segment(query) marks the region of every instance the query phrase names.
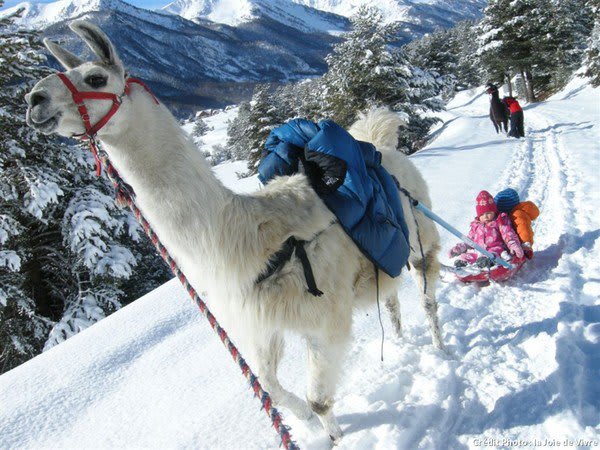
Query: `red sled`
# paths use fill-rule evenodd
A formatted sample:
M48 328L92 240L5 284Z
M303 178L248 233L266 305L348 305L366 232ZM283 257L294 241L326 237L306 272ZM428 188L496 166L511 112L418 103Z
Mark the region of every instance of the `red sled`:
M462 268L453 268L453 272L458 280L465 283L470 282L504 281L511 278L515 273L519 271L526 261L525 257L520 258L515 257L509 262L513 267L512 269L508 269L503 266L499 265L494 266L488 269L483 269L473 266L469 266Z

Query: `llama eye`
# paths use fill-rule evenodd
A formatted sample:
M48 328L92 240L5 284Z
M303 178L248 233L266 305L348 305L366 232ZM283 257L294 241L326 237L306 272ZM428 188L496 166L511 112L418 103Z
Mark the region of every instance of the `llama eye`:
M91 76L86 77L84 81L87 84L93 88L100 88L106 85L107 81L107 78L103 76L99 75L89 75Z

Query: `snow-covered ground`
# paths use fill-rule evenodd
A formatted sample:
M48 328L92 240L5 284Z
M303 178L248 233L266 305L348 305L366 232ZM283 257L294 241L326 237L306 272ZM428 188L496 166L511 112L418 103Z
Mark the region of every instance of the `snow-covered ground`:
M495 192L509 186L540 206L541 214L535 224L536 256L515 278L502 284L464 285L452 281L440 282L437 290L444 338L450 349L449 356L433 348L414 284L408 279L401 292L405 338L395 339L386 317L385 362L379 362L380 329L375 308L355 314L354 341L347 359L334 410L345 434L339 449L416 449L507 448L519 445L529 448L591 448L600 446L600 213L600 92L575 79L562 93L525 109L526 139L517 140L496 134L487 116L489 100L479 92L464 92L451 102L433 143L412 157L429 182L436 212L465 232L474 212L474 198L481 188ZM278 448L278 439L232 360L175 279L69 340L0 377L0 448L198 448L207 449ZM305 352L301 340L292 336L280 374L285 386L303 396ZM330 446L317 421L303 422L282 411L300 448L325 449ZM244 169L237 162L215 168L228 185L241 191L257 188L253 178L238 183L231 174ZM456 240L442 231L443 247L446 251Z

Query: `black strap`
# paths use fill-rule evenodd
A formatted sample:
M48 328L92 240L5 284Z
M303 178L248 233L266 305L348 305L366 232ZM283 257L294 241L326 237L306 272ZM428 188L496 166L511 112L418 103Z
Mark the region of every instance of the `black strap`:
M296 241L294 237L289 237L284 243L282 247L279 251L272 255L267 264L266 270L257 277L256 283L259 283L270 277L272 275L280 270L286 262L290 260L294 250Z
M320 296L324 293L317 288L316 283L310 262L307 255L304 247L305 241L300 240L296 240L295 248L296 252L296 256L298 257L302 265L304 273L308 288L308 292L315 296Z
M269 259L266 270L258 276L256 283L260 283L281 269L285 263L289 261L293 255L294 251L301 263L308 288L308 292L315 296L320 296L324 294L317 287L312 268L304 247L306 241L296 239L295 237L289 237L284 243L281 250L276 253Z

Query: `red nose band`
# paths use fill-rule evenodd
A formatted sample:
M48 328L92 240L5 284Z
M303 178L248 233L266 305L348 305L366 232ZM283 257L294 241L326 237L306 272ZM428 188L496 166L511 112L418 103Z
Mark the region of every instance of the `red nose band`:
M95 137L99 130L103 128L118 110L122 102L122 98L130 93L130 84L135 83L141 85L151 96L156 104L160 104L157 99L146 85L142 81L132 78L126 78L123 94L119 95L113 93L89 91L79 91L64 73L58 72L57 74L59 78L72 94L73 100L77 107L86 131L79 135L75 135L74 137L85 140L89 140L91 149L96 162L96 171L97 175L101 175L101 163L98 154L97 146L95 142ZM97 122L92 126L89 115L85 104L85 100L105 100L112 101L112 105L109 111Z

